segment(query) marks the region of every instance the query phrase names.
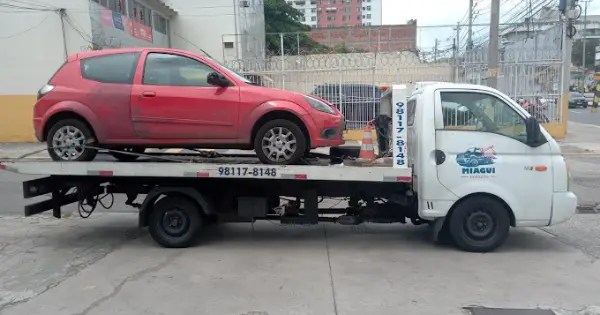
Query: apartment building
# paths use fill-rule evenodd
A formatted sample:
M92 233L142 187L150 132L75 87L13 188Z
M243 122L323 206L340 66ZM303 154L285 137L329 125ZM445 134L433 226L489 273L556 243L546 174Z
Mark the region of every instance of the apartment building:
M304 14L303 23L314 28L332 28L343 27L366 26L378 26L382 24L382 0L290 0L286 2Z

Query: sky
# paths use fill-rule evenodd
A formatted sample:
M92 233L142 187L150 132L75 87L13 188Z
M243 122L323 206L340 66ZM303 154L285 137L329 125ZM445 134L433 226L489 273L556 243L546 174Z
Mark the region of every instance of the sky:
M464 45L466 41L466 25L469 0L383 0L383 25L398 24L404 24L411 19L417 19L417 26L428 26L419 28L417 36L417 45L423 50L434 50L435 40L438 39L438 50L442 51L452 47L453 41L456 36L456 23L462 21L459 44ZM500 9L501 23L514 22L511 18L523 11L528 5L530 0L501 0ZM491 0L474 0L475 6L475 13L474 24L489 24ZM473 42L483 41L489 31L489 26L473 26ZM588 4L587 15L600 15L600 0L591 0ZM552 1L553 6L558 6L558 0L531 0L535 9L535 3ZM437 25L441 27L428 27ZM579 3L583 6L583 0Z

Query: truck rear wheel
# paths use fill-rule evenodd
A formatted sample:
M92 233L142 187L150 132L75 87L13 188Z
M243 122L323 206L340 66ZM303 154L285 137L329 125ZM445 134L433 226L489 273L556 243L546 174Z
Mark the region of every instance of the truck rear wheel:
M457 247L465 251L472 252L486 252L494 250L504 243L508 235L510 224L510 219L509 214L505 206L493 198L485 196L473 196L459 203L453 211L449 219L449 231L452 238Z
M201 209L195 202L184 196L177 196L173 195L164 197L155 203L149 219L149 231L153 239L159 244L164 247L171 248L182 248L189 247L194 241L202 226L202 220Z

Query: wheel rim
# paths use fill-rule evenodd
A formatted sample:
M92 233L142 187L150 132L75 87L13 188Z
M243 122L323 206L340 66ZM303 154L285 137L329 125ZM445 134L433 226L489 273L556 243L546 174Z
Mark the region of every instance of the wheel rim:
M185 212L178 208L176 208L165 212L162 219L162 228L167 235L176 237L185 234L190 224L189 216Z
M52 149L57 156L64 160L74 160L78 158L82 155L85 150L84 146L86 142L86 138L81 130L73 126L64 126L59 128L53 136L52 143Z
M494 234L497 226L495 221L493 217L489 212L484 209L476 209L468 214L465 219L464 230L467 235L472 239L477 240L483 240L487 239Z
M475 158L471 158L470 163L472 166L478 166L478 160Z
M265 133L262 139L262 150L269 160L276 162L286 161L290 159L297 150L297 140L294 134L289 129L282 127L274 127Z

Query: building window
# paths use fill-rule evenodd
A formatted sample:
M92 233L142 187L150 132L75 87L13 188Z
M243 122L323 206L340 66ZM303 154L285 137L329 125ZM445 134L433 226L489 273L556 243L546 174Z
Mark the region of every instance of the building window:
M371 6L367 6L366 9L368 11L372 10L371 9Z
M348 13L352 12L352 8L350 7L343 7L342 10L342 12L347 13Z
M367 14L366 17L367 19L371 19L371 14Z
M332 24L328 24L327 26L328 28L332 28L335 26Z
M317 11L317 9L316 8L312 8L311 11L311 13L316 13Z
M335 21L335 16L328 16L327 19L329 21Z
M165 34L167 34L167 19L157 14L154 14L153 17L153 21L154 29L159 32Z
M343 16L342 19L342 21L346 21L350 20L350 16Z
M361 12L361 7L356 7L356 12Z
M359 20L360 21L362 17L363 16L359 15L357 16L357 20Z
M341 0L341 3L344 4L348 4L352 2L352 0Z
M151 10L145 6L137 2L138 1L129 0L129 16L134 20L142 24L147 26L152 27Z
M92 0L95 2L113 11L118 12L122 14L125 14L125 8L124 1L126 0Z
M315 24L311 25L311 28L317 28L317 25L313 25Z
M317 18L313 16L312 18L311 16L311 21L316 21L317 19Z
M332 5L330 4L336 4L336 0L328 0L328 4Z

